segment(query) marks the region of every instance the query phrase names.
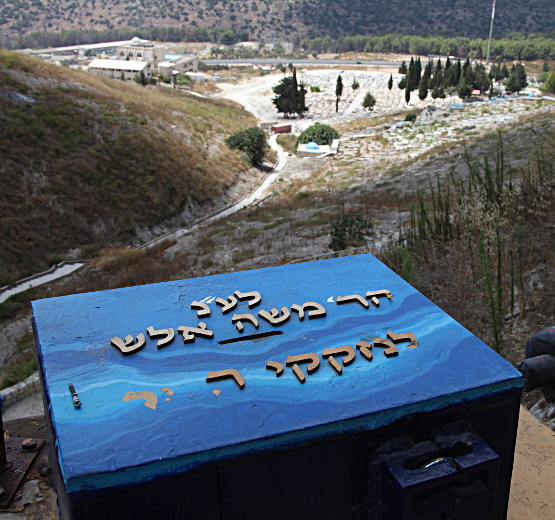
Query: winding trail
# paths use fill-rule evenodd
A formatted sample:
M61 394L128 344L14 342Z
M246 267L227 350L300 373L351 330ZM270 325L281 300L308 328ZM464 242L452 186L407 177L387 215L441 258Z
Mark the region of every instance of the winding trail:
M149 248L164 240L171 239L176 239L197 230L201 225L227 217L246 207L264 199L271 194L268 189L277 178L279 173L286 166L288 154L277 144L277 133L269 137L269 146L278 153L278 161L272 171L252 193L244 197L234 204L200 219L190 226L174 230L142 245L137 249ZM71 274L88 262L63 262L44 272L18 281L10 285L0 289L0 304L6 301L9 297L27 290Z
M200 226L229 216L248 206L261 201L271 194L268 189L277 178L279 174L286 164L288 155L277 143L277 133L269 137L269 146L278 153L278 161L272 171L256 189L250 194L241 199L236 203L199 220L190 226L177 229L150 241L139 247L138 249L149 248L164 240L171 239L176 239L197 230Z
M9 297L32 288L68 275L85 265L87 262L62 262L47 271L22 279L10 285L0 289L0 304L6 301Z

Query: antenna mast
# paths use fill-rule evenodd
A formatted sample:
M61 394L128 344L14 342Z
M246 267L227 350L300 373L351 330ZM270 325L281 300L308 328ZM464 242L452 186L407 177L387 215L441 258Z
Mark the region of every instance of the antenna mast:
M486 66L489 65L490 52L493 28L494 18L495 12L496 0L493 0L492 14L490 27L490 31L488 45L486 62Z

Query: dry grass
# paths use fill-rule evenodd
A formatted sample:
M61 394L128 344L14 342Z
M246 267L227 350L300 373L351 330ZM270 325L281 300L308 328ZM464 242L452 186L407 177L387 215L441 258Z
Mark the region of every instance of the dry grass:
M2 129L0 176L3 196L0 204L0 278L4 284L48 267L48 258L64 256L69 249L79 247L90 250L132 242L138 231L174 219L186 208L193 213L200 211L200 205L220 196L248 166L222 143L228 134L255 124L252 116L233 103L195 97L170 89L141 87L135 84L106 79L46 64L23 55L0 51L0 88L21 94L31 100L3 101L0 105L0 125Z
M277 142L283 149L292 154L296 153L295 152L295 145L297 137L292 134L282 134L277 137Z

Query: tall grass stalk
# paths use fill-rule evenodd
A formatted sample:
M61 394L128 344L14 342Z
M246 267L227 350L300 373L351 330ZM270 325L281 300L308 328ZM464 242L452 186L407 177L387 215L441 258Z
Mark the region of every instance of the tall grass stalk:
M504 344L503 335L503 296L502 275L501 271L502 243L499 231L497 228L496 245L496 262L493 261L488 251L485 234L483 230L480 231L478 246L478 263L482 281L484 285L485 292L484 297L484 303L488 313L488 321L487 325L490 331L492 342L492 347L498 354L502 354Z

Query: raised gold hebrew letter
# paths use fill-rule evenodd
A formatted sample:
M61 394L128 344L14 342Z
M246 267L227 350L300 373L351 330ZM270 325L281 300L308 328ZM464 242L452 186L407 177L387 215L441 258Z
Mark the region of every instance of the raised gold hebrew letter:
M201 336L208 338L212 338L214 334L213 331L207 330L205 322L200 322L197 328L184 326L180 326L178 329L179 332L183 334L184 343L189 343L194 341L196 335Z
M390 291L386 290L378 290L374 291L369 291L365 294L367 299L371 299L372 303L377 307L379 307L380 303L378 299L378 297L385 297L389 299L389 300L393 300L394 296Z
M372 343L369 343L364 341L360 341L356 344L356 348L360 350L360 352L368 361L372 361L373 355L371 351L372 347Z
M222 379L230 378L234 379L239 388L242 389L244 388L245 384L244 380L240 373L235 369L228 369L224 370L213 372L215 371L210 371L206 378L206 382L210 382Z
M250 299L249 303L248 304L249 308L253 307L257 305L261 302L261 296L259 292L255 291L245 293L241 293L241 292L237 290L234 294L240 300Z
M316 353L308 353L295 356L289 356L286 360L286 366L292 366L293 371L301 383L304 383L306 379L304 374L300 368L299 368L297 363L305 363L309 362L309 365L307 367L307 373L311 374L319 368L320 364L320 360Z
M398 350L396 346L391 342L387 340L379 338L375 338L374 341L374 346L377 347L385 347L384 353L386 357L390 357L397 356L398 354Z
M266 363L266 369L271 369L276 371L276 377L278 377L282 375L284 369L283 364L279 363L280 362L272 361L271 360Z
M292 305L291 308L293 311L297 312L301 321L304 319L305 314L304 310L308 307L308 308L313 307L315 309L308 312L308 319L326 317L326 311L324 307L320 304L315 302L305 302L302 306L297 304Z
M173 328L164 329L156 330L151 326L146 329L149 336L151 338L165 335L166 337L162 339L157 342L157 348L159 349L166 346L173 341L175 334Z
M418 340L415 335L411 332L403 333L399 334L395 334L391 331L387 331L387 336L395 343L403 341L410 341L410 345L406 348L410 349L417 348L418 344Z
M123 341L118 337L114 337L110 340L112 345L120 350L121 354L128 355L133 354L139 351L145 346L146 342L144 334L141 333L136 337L137 343L133 344L133 336L127 335Z
M250 321L257 330L259 326L258 321L254 315L250 314L234 314L231 320L233 324L234 322L239 333L243 332L244 327L241 321L242 320Z
M222 306L222 313L225 314L230 311L234 309L237 305L237 299L232 295L231 295L227 297L229 301L227 301L221 298L217 298L215 301L218 305Z
M283 316L279 317L279 312L277 308L272 308L270 312L263 310L259 311L258 314L259 316L267 321L274 326L280 325L290 319L290 310L286 307L282 307L281 311Z
M340 296L336 298L336 303L339 304L347 303L352 302L358 302L364 307L367 309L369 308L369 304L368 303L362 296L358 295L350 295L348 296Z
M356 355L354 349L350 346L341 346L343 347L331 348L326 348L323 350L322 357L327 358L329 363L336 371L340 376L342 373L342 367L333 356L343 354L343 365L346 366L350 364L354 361Z
M191 309L196 309L194 308L201 309L197 311L197 314L198 318L202 318L209 317L211 312L209 306L205 303L197 301L193 301L191 304Z

